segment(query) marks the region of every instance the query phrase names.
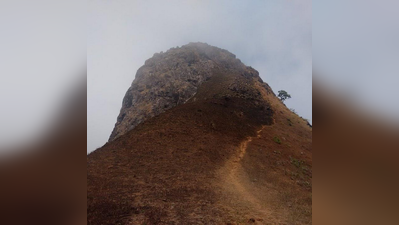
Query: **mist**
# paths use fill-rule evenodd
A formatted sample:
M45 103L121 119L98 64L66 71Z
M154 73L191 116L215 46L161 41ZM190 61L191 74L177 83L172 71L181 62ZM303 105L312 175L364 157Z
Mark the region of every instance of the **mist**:
M248 5L245 1L108 1L90 1L88 17L87 59L88 81L88 137L87 148L89 153L106 143L118 116L124 94L134 80L137 69L149 58L155 53L168 50L170 48L187 44L191 42L204 42L228 50L237 56L243 63L258 70L262 79L272 87L275 93L279 90L286 90L293 97L285 102L288 108L293 108L302 117L312 120L312 28L311 1L255 1Z

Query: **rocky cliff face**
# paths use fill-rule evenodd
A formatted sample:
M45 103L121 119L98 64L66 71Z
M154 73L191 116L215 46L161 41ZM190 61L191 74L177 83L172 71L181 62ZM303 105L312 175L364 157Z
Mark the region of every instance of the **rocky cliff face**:
M178 105L183 104L195 96L201 84L210 79L221 72L231 74L231 81L226 88L230 90L230 95L255 99L260 96L260 92L249 88L251 79L257 80L272 94L270 87L261 80L257 71L250 67L245 66L235 55L225 50L202 43L191 43L179 48L173 48L164 53L156 53L152 58L148 59L145 63L137 72L136 77L131 86L127 91L123 100L122 107L116 123L111 135L109 141L113 140L124 134L144 121Z

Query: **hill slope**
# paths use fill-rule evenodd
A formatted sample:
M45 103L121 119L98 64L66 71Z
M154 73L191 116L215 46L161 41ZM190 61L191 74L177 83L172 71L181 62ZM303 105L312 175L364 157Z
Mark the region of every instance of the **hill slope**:
M198 82L187 81L185 75L175 71L171 80L178 88L168 88L174 93L185 93L184 100L168 99L164 95L144 94L140 101L132 100L136 106L151 105L147 111L127 108L125 99L138 99L139 95L129 93L134 89L145 84L148 88L140 92L149 93L155 88L168 86L169 80L159 81L159 73L149 76L137 77L124 99L121 115L111 136L111 141L88 156L88 224L243 224L247 223L270 224L286 223L295 224L311 224L311 204L312 132L306 121L291 112L276 97L269 86L260 79L257 71L244 65L229 52L201 43L192 43L179 49L185 54L206 55L196 58L183 58L181 62L183 69L187 66L189 71L199 71L203 57L212 66L206 69L207 74L197 73ZM143 115L139 122L132 122L137 114ZM173 106L159 110L165 104ZM164 57L171 57L169 50ZM160 99L165 102L159 104Z

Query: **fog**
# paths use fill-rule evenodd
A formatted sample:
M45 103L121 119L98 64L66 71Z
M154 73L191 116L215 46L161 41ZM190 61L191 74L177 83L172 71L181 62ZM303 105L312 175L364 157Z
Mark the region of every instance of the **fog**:
M285 102L288 108L293 108L302 117L312 120L312 51L311 47L312 27L311 1L253 1L249 4L244 1L101 1L89 1L87 51L88 89L88 140L87 146L88 152L92 151L106 143L118 116L124 94L134 79L137 69L156 52L166 51L170 48L187 44L191 42L204 42L228 50L237 56L243 62L259 71L261 78L271 86L275 92L282 89L291 94L292 98Z

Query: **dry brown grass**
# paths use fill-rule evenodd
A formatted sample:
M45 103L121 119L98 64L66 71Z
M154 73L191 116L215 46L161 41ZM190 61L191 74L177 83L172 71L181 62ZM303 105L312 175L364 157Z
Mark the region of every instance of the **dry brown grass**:
M228 88L233 79L225 79L227 75L222 73L204 84L196 96L186 104L175 107L158 116L144 122L128 133L94 152L88 156L88 224L283 224L311 224L312 133L305 121L290 111L273 95L261 86L260 82L255 80L248 83L240 79L240 85L255 84L249 92L260 90L262 101L245 97L245 93L237 95ZM281 138L281 145L272 140L275 136Z

